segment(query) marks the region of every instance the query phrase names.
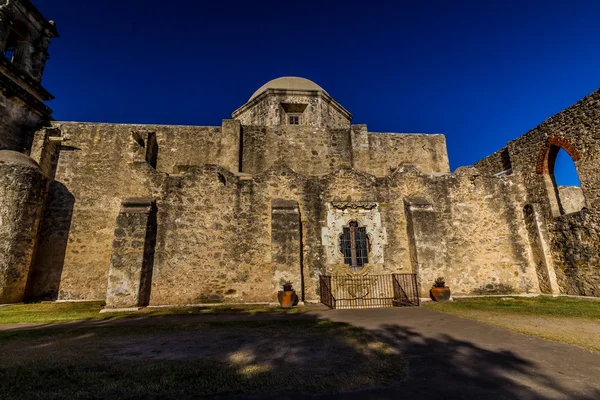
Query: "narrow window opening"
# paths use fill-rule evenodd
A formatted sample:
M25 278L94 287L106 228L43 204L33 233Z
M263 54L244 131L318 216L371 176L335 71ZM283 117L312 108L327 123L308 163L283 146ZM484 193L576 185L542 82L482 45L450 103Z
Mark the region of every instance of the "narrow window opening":
M359 227L357 221L351 221L348 226L343 228L343 232L340 238L340 250L344 257L344 263L349 265L354 270L361 270L368 261L368 255L369 241L365 227Z
M554 160L553 170L551 170L552 178L555 188L555 193L559 203L561 214L566 214L580 211L586 207L586 202L581 187L579 178L574 161L566 151L559 147Z
M299 114L288 114L288 124L291 125L300 125L301 118Z

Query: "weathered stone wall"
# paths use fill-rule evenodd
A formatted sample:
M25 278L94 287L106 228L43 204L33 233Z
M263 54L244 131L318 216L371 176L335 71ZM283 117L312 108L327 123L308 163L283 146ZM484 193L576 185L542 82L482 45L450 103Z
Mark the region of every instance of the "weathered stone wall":
M285 126L259 127L243 126L243 143L242 172L256 174L264 171L275 164L284 163L297 172L307 175L315 175L327 173L336 168L350 166L352 161L351 155L350 140L347 129L339 129L335 130L305 126Z
M519 176L495 177L482 175L472 168L449 174L443 135L401 135L368 133L365 126L334 130L302 126L255 127L241 126L238 121L224 121L222 128L70 123L54 123L62 142L40 234L30 296L69 300L105 298L115 231L122 199L146 196L157 200L157 236L149 304L178 304L232 302L274 302L281 279L291 279L298 290L303 287L302 300L316 301L319 275L346 273L342 258L331 256L339 247L340 222L355 218L367 227L373 249L365 272L380 274L416 271L411 250L411 233L405 206L406 198L424 198L431 206L430 215L436 222L435 237L442 241L441 251L433 258L421 257L418 267L422 296L437 276L444 276L455 294L522 293L539 291L535 267L531 262L522 212L525 196ZM274 198L297 204L299 233L293 232L291 219L274 220ZM336 211L343 202L375 204L365 212L355 209ZM237 173L240 160L238 150L240 135L243 139L242 175ZM277 250L297 246L299 253L282 255ZM422 238L431 226L425 223ZM362 166L374 174L361 171Z
M302 251L302 243L301 224L298 203L295 201L280 199L275 199L271 201L271 264L273 276L272 280L274 291L282 290L282 284L289 283L302 295L303 280L302 271L303 258Z
M445 232L445 237L448 254L448 266L445 275L447 284L455 288L462 288L456 294L483 294L534 293L539 291L537 279L528 244L526 227L524 223L522 207L525 195L519 180L514 177L503 177L499 178L480 176L476 170L459 169L455 175L442 178L447 182L446 193L438 192L434 199L445 199L447 205L441 211L441 217Z
M449 163L444 135L438 134L401 134L368 132L366 125L352 125L351 138L354 168L378 176L386 176L401 165L408 164L413 165L424 172L450 172Z
M559 197L560 199L560 203L565 213L566 214L580 211L586 207L585 198L581 189L579 186L558 186Z
M117 218L113 244L113 252L109 269L106 303L107 308L132 308L144 306L149 303L152 272L156 239L156 211L153 199L136 199L123 200L121 211Z
M433 206L447 244L444 264L423 266L431 276L444 275L456 294L537 291L523 257L522 242L523 227L514 227L511 188L514 183L506 178L482 178L449 174L429 175L412 168L402 168L389 176L380 178L345 167L323 175L307 177L279 164L254 175L236 175L219 166L178 166L170 177L155 171L136 154L144 150L127 129L118 134L102 125L58 124L70 144L61 151L39 244L36 269L39 282L60 282L59 299L101 299L106 290L115 226L121 199L133 196L150 196L157 199L157 236L150 304L175 304L233 302L275 302L278 278L290 275L290 262L278 262L273 250L273 198L297 202L301 227L301 269L298 273L304 283L304 300L316 301L319 274L340 273L340 264L328 261L322 235L323 228L340 228L327 222L331 204L342 201L377 202L377 217L371 231L374 247L370 273L412 272L404 203L406 197L427 197ZM41 294L52 292L52 288L42 286L36 291ZM376 257L378 245L383 254ZM157 129L156 136L159 143L161 134ZM470 273L479 278L466 279Z
M12 150L25 153L28 153L31 147L35 131L44 124L42 116L38 113L32 110L24 103L16 97L7 97L0 92L0 150Z
M474 166L482 173L488 175L494 175L499 174L505 172L511 172L512 164L510 160L510 156L507 147L504 147L496 152L481 160L477 162Z
M350 127L351 115L326 94L317 92L304 94L300 93L296 94L283 90L270 90L260 95L233 113L232 117L237 120L243 125L256 126L272 126L287 125L285 105L291 105L294 114L301 114L300 125L330 129L341 129Z
M526 203L539 203L541 211L547 223L557 276L562 293L600 296L600 287L597 283L600 275L600 246L597 239L600 231L600 175L597 170L600 162L600 90L597 90L575 104L545 121L537 127L520 137L508 143L507 149L514 174L520 175L527 193ZM564 149L573 159L579 176L587 210L568 215L562 215L569 211L569 206L561 205L559 189L556 185L553 174L554 162L559 149ZM495 163L490 160L498 157L492 156L475 164L480 170L490 173L496 171L498 167L486 167Z
M326 129L314 127L285 125L283 126L263 127L243 126L243 143L242 172L254 174L259 173L278 163L284 163L297 172L304 175L317 175L329 173L337 168L349 167L381 177L386 176L402 165L413 165L425 172L450 172L444 136L423 134L384 134L368 132L366 125L353 125L351 130L345 129Z
M115 224L122 200L129 197L152 197L160 189L162 176L146 163L135 163L141 146L133 137L130 129L124 128L117 130L106 124L66 123L56 123L55 127L60 129L63 138L70 139L61 146L54 173L54 181L50 184L46 208L41 225L33 272L34 276L29 293L31 297L56 298L63 300L104 299L106 294L108 267L110 263Z
M43 205L43 194L46 181L38 165L27 156L17 152L0 150L0 304L18 302L23 301L35 245L35 239Z

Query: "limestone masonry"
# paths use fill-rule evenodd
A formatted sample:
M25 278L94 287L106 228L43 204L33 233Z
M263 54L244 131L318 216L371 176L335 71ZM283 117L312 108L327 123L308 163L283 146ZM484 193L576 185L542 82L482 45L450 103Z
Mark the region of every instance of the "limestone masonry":
M290 280L303 302L319 301L319 276L364 276L415 272L420 296L425 298L436 277L443 276L454 295L546 293L600 296L600 91L596 91L473 166L462 167L451 173L443 134L370 133L366 125L351 124L352 115L316 83L297 77L282 77L264 84L220 126L175 126L56 122L44 102L53 98L40 84L50 39L58 36L55 28L27 0L0 0L0 227L0 304L33 299L72 300L105 300L109 309L154 305L216 303L274 303L283 283ZM582 187L558 187L554 180L554 163L559 149L565 149L575 163Z

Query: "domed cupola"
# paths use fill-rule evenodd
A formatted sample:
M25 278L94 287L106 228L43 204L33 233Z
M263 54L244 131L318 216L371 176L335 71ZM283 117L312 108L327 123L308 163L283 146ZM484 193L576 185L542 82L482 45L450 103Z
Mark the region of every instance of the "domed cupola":
M352 115L328 94L323 88L312 81L301 77L281 77L268 82L255 91L246 104L233 112L232 118L240 120L243 125L273 126L280 125L291 125L330 128L346 128L350 126Z

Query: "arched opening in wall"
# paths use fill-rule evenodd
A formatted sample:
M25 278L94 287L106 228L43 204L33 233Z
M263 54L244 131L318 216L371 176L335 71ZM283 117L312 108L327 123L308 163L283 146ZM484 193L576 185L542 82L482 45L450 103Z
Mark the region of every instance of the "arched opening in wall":
M23 63L23 59L25 52L25 47L28 46L30 39L30 35L27 26L23 23L17 20L13 25L7 38L3 55L8 60L15 65L19 65Z
M544 174L547 188L548 196L553 215L556 216L580 211L586 207L586 201L581 186L575 162L579 160L580 156L579 153L570 142L562 138L556 137L551 137L547 145L543 148L538 161L538 173Z
M554 171L554 180L556 185L559 202L563 213L570 213L579 211L586 207L585 198L582 191L579 178L574 161L565 150L560 149L556 156Z

